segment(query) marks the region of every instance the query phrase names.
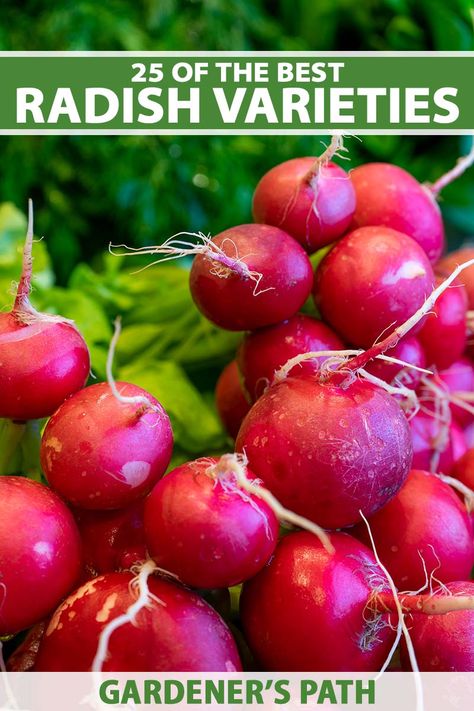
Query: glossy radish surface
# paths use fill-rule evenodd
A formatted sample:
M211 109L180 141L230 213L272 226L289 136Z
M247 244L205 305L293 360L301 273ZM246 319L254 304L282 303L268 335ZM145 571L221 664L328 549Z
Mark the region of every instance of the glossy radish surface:
M365 381L357 379L343 386L329 382L321 383L313 376L291 377L272 387L255 403L243 423L236 442L237 451L245 452L251 468L284 506L324 527L332 529L351 525L360 520L359 509L369 516L388 502L402 485L411 467L412 447L408 422L397 402L385 392Z
M149 592L157 598L138 613L133 624L127 622L110 636L107 657L103 666L103 671L126 672L160 671L164 672L239 671L241 667L236 645L227 627L215 611L197 595L178 585L152 575L148 580ZM54 614L47 628L39 649L35 671L89 671L92 666L101 633L109 622L126 612L137 596L130 587L134 574L123 572L104 575L87 582L67 599Z
M16 633L38 623L56 607L78 581L81 570L81 549L79 533L71 513L62 501L44 485L19 476L1 476L0 481L0 498L2 502L2 514L0 522L0 637Z
M427 317L418 335L419 340L425 352L428 366L435 366L439 369L447 368L460 358L465 350L467 341L466 328L467 295L463 286L457 281L438 298L431 312ZM444 278L436 276L436 287L441 284Z
M253 199L253 215L256 222L274 225L286 231L293 237L310 253L338 239L348 228L355 210L355 191L348 174L335 163L330 162L315 170L316 157L303 157L289 160L274 167L263 176L256 187Z
M217 410L220 418L228 434L234 439L237 435L238 431L245 416L250 408L250 404L246 398L242 386L238 366L236 360L232 360L223 370L217 382L215 392L215 401Z
M356 208L353 220L354 227L374 226L383 225L406 234L413 238L423 249L433 264L438 260L444 248L444 230L441 213L436 200L430 192L405 170L395 165L384 163L368 163L351 170L351 179L356 195Z
M145 532L149 553L159 567L178 576L180 581L194 588L225 588L234 586L254 576L265 564L273 553L277 542L279 525L276 517L268 505L256 496L245 493L239 487L231 470L216 470L217 460L205 458L193 461L176 468L156 485L146 501L145 512ZM247 469L246 476L254 481L255 475Z
M314 535L306 532L291 533L281 540L271 561L256 577L244 585L240 608L245 638L261 666L268 671L378 671L388 655L395 633L389 626L387 616L368 613L367 604L375 582L386 589L371 551L353 537L340 533L330 535L336 553L328 553Z
M280 322L294 315L310 295L313 279L311 264L303 248L283 230L267 225L246 224L228 229L213 238L212 243L223 251L234 264L241 260L249 270L262 276L258 282L216 262L206 255L195 256L190 275L190 290L196 305L209 320L222 328L235 331L252 330Z
M309 352L341 350L344 346L341 340L330 328L320 321L303 314L297 314L286 322L259 330L245 336L239 348L237 359L246 390L254 402L272 382L275 372L291 358L300 354ZM326 356L309 361L304 361L293 369L292 375L316 372Z
M362 348L369 347L389 331L405 322L424 302L433 289L434 274L426 254L412 238L385 226L360 228L348 234L335 245L322 261L315 272L314 298L323 318L346 342ZM421 327L421 323L411 331L411 335Z
M393 499L368 520L380 558L388 570L399 590L417 590L423 586L432 572L438 581L445 583L451 581L469 578L474 562L474 536L471 522L465 507L451 487L432 474L416 470L412 470L403 486ZM366 524L359 524L353 533L366 544L370 545Z
M49 421L43 434L41 446L41 462L44 473L50 485L60 493L67 501L80 508L104 510L122 508L149 492L158 479L163 475L170 461L173 443L172 433L169 418L157 400L137 386L126 383L116 383L121 395L127 397L142 396L148 399L152 407L137 403L126 404L118 400L107 383L100 383L88 387L77 393L63 404Z
M451 273L457 266L474 258L474 247L466 247L454 251L449 254L444 256L436 265L436 269L443 273ZM458 282L463 285L467 293L469 309L474 309L474 265L462 271L458 278Z

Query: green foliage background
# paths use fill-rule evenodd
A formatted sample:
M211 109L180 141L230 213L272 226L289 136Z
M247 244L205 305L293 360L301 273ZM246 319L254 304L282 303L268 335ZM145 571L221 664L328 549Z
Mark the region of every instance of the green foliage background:
M215 232L250 219L251 194L260 175L274 163L298 155L318 153L322 145L316 137L31 137L1 137L0 199L24 209L28 195L35 199L37 234L45 235L59 285L65 285L78 261L97 263L109 241L138 245L155 243L180 230ZM113 0L103 3L92 0L69 0L51 3L44 0L28 0L20 5L14 0L3 0L0 7L0 49L99 50L246 49L315 50L338 49L371 50L473 50L472 0ZM455 158L468 148L468 139L380 137L347 140L353 166L364 160L391 160L411 170L421 180L433 180L454 162ZM456 244L471 236L474 219L474 171L445 191L442 205L451 242Z

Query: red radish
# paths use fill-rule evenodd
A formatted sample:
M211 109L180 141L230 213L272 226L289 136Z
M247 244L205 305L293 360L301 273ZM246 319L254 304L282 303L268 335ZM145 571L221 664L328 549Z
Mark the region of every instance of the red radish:
M222 422L226 430L232 439L236 437L242 421L249 410L250 406L244 394L240 379L239 371L236 360L232 360L224 369L218 379L215 392L215 397L216 407Z
M458 400L462 403L464 395L468 397L466 403L472 410L474 387L474 365L472 361L465 357L461 357L449 367L439 372L436 380L442 383L450 396ZM451 413L458 423L463 427L467 426L474 419L474 415L469 410L454 402L450 402Z
M452 475L468 487L469 489L474 490L474 448L469 448L456 462L452 472Z
M399 590L415 590L421 588L433 572L437 581L444 582L469 578L474 562L474 543L472 525L465 507L450 486L428 472L413 470L396 496L369 520L371 531L377 546L377 552ZM370 542L365 523L350 531L369 546Z
M467 340L466 330L467 296L464 287L457 281L441 295L433 308L432 313L428 315L418 335L421 344L425 352L428 366L435 366L439 369L445 369L452 365L457 359L461 357L465 349ZM436 287L442 283L443 278L438 276L436 280Z
M274 225L286 231L311 253L341 237L350 225L356 206L354 189L348 174L340 167L324 158L324 153L321 158L309 157L297 158L286 161L269 170L261 179L256 188L253 199L253 216L256 222Z
M365 381L346 377L340 385L335 379L339 373L322 383L314 376L289 377L268 389L252 408L243 423L236 442L236 450L246 454L251 470L258 473L264 484L285 507L327 528L337 528L351 525L360 520L359 509L369 516L383 506L401 487L411 466L412 449L409 425L403 412L395 400L384 391Z
M459 265L470 260L474 259L474 247L464 247L449 254L443 257L436 266L437 271L444 273L450 273ZM458 279L458 282L463 285L466 291L468 300L468 306L470 310L474 309L474 264L464 270Z
M410 419L410 426L412 434L413 450L413 459L412 468L417 469L447 474L451 472L454 462L467 450L462 430L456 422L451 420L449 412L447 418L431 410L426 411L420 410L415 416Z
M89 578L104 573L130 569L136 564L143 561L147 558L143 525L143 516L144 500L139 500L126 508L115 511L103 511L77 510L74 513L80 531L86 572Z
M89 352L82 336L70 321L36 311L29 301L32 271L33 215L30 199L28 229L24 250L23 269L13 308L10 312L0 313L0 418L23 421L50 416L65 399L84 386L89 374L90 366Z
M246 494L239 486L232 469L226 466L226 457L219 460L215 459L199 459L185 464L173 470L155 486L146 502L144 523L147 545L150 555L159 567L177 576L181 582L196 588L222 588L231 587L251 578L263 567L273 553L277 542L279 525L276 516L267 504L255 496ZM256 477L248 470L244 473L251 482Z
M317 269L314 288L315 301L324 318L346 342L365 348L369 347L387 331L402 324L419 309L433 289L434 277L432 268L423 250L410 237L385 227L362 227L342 238L322 261ZM421 327L421 321L411 331L411 335Z
M393 383L397 382L401 383L406 387L415 390L420 383L422 375L420 371L406 366L377 359L367 364L366 370L380 379L388 383ZM422 368L426 368L426 360L424 352L417 337L412 336L408 336L399 341L395 347L386 351L385 355L399 360L412 366Z
M159 402L143 389L129 383L116 383L120 398L115 395L109 383L99 383L88 387L75 394L60 407L49 421L43 434L40 453L42 467L48 481L67 501L80 508L101 510L122 508L148 493L156 482L164 473L171 458L173 439L169 419Z
M6 665L7 671L14 672L19 672L32 671L35 663L38 651L46 626L46 622L41 622L32 627L23 641L10 656Z
M245 388L250 397L254 402L260 396L272 381L275 371L296 355L307 352L340 350L344 347L342 342L331 329L320 321L303 314L297 314L286 322L253 332L245 337L239 349L237 358L239 367L243 377ZM320 358L309 361L305 361L293 371L294 375L301 373L314 373L325 358Z
M375 588L389 590L370 550L364 545L344 533L331 534L331 540L336 551L332 554L328 553L314 536L304 531L288 535L281 540L271 561L256 577L244 585L241 601L241 617L245 638L258 661L266 671L352 671L377 671L382 667L395 638L395 632L388 624L388 616L377 612L369 613L368 601Z
M81 567L81 551L79 534L72 515L62 501L44 485L22 477L2 476L0 480L0 499L2 503L2 514L0 521L0 637L14 634L39 622L56 607L63 597L68 594L79 578Z
M459 609L442 614L433 615L413 614L410 620L410 633L420 671L429 672L474 672L474 609ZM457 596L474 596L474 582L470 581L449 582L445 587L433 590L433 597L449 594L452 600L455 604ZM411 667L403 644L401 657L403 668L408 671Z
M463 433L465 440L468 449L474 447L474 422L471 422L468 426L464 428Z
M438 260L444 248L444 229L440 209L433 194L406 171L395 165L384 163L368 163L351 170L351 179L356 193L356 208L353 220L353 227L377 226L383 225L410 236L421 246L433 264Z
M211 243L214 251L210 254L199 254L195 257L190 275L190 289L196 305L208 319L222 328L234 331L251 330L280 322L294 315L310 295L313 279L311 263L303 249L284 231L268 225L247 224L231 228L214 237Z
M148 604L138 611L132 623L127 622L114 631L109 640L106 659L103 664L103 671L126 672L168 672L240 671L241 667L236 645L227 627L217 613L196 594L162 578L151 576L146 583L150 594ZM126 612L136 600L137 592L133 585L134 577L130 572L108 574L87 582L67 599L56 611L46 631L38 653L35 671L88 671L92 669L101 634L109 623Z

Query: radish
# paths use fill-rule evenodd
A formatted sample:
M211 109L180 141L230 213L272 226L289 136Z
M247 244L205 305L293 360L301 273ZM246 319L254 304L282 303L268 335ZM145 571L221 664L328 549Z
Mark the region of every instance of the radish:
M266 563L274 551L278 536L278 520L269 506L255 495L245 493L240 487L228 458L224 456L221 460L204 458L183 464L171 472L154 487L146 502L144 522L147 546L151 556L159 567L176 575L181 582L196 588L225 588L239 584L255 575ZM255 479L251 471L245 470L244 476L251 481Z
M301 353L313 351L339 350L343 348L343 343L332 330L320 321L303 314L297 314L287 321L246 335L238 351L237 359L240 370L243 376L244 386L251 400L256 401L272 381L275 371L282 366L291 358ZM294 370L292 374L316 372L323 359L321 358L303 362L300 367Z
M451 610L445 614L429 615L413 614L410 621L410 633L420 671L431 672L474 672L474 609L461 609ZM453 596L448 599L453 607L459 599L468 596L474 597L474 582L456 581L435 589L433 593L433 599L438 601L440 596ZM401 658L404 670L412 669L403 644Z
M410 236L421 246L433 264L438 260L443 250L445 239L441 212L433 194L406 171L395 165L384 163L368 163L351 170L351 179L356 195L356 207L353 219L353 228L383 225Z
M422 375L421 371L393 362L379 360L375 360L367 364L366 370L380 379L386 382L395 384L398 382L402 383L405 387L415 390L420 383ZM419 368L426 368L426 359L424 351L417 337L413 336L407 336L399 341L395 347L387 351L385 355Z
M465 427L474 420L474 415L473 403L474 395L474 364L469 358L461 357L453 363L447 368L439 372L436 379L446 390L450 399L450 408L453 416L461 427Z
M137 588L138 579L131 573L123 572L104 575L87 582L69 597L56 611L47 628L39 649L35 671L88 671L95 668L105 630L109 628L108 643L97 670L120 672L197 672L212 671L233 672L242 670L235 643L227 627L215 611L197 595L163 578L151 576L146 580L147 602L132 616L129 610L143 592Z
M423 470L435 472L450 473L455 462L466 450L466 445L462 429L456 422L451 420L449 405L447 411L437 413L434 409L420 410L415 416L410 419L410 426L412 435L413 451L413 468Z
M370 515L383 506L401 487L411 466L412 449L409 425L401 408L390 395L368 382L356 379L336 371L324 381L313 375L291 376L271 386L252 408L243 423L236 442L237 451L246 453L252 471L257 472L266 487L289 509L327 528L337 528L351 525L360 520L359 509Z
M1 476L0 481L0 498L2 502L2 515L0 519L0 637L17 633L39 622L56 607L63 597L68 594L78 579L81 571L81 551L79 534L72 515L60 499L44 485L21 477Z
M253 199L253 216L256 222L274 225L286 231L311 253L341 237L349 226L356 207L354 189L348 174L340 166L328 161L342 148L342 139L338 136L334 136L330 145L319 158L311 157L297 158L286 161L269 170L261 179L256 188Z
M418 335L419 340L426 354L426 361L429 366L435 366L439 369L446 369L461 357L466 347L467 338L466 333L467 301L466 291L458 280L441 295L434 307L432 313L428 315ZM443 278L439 276L435 278L437 287L442 283Z
M396 496L369 520L371 532L376 542L379 555L398 588L404 590L416 590L433 578L439 582L467 579L474 564L474 543L472 525L465 508L450 486L428 472L413 470ZM360 524L350 532L369 546L370 542L365 525Z
M124 509L109 511L75 510L74 515L80 531L86 573L89 578L105 573L128 569L147 558L143 526L143 513L144 503L142 499Z
M232 360L224 369L219 377L216 385L215 396L216 407L220 418L227 432L232 439L235 439L241 424L250 407L243 390L240 380L239 371L236 360Z
M470 260L474 259L474 247L464 247L448 254L441 259L436 266L437 271L444 273L448 273L454 270L457 266ZM474 264L463 271L462 276L459 277L459 283L463 285L467 293L468 305L470 310L474 310Z
M313 294L317 305L325 321L347 342L360 347L369 347L381 337L386 331L405 322L422 304L433 289L434 277L432 268L424 252L414 240L385 226L360 228L342 238L326 256L317 268ZM411 335L422 326L420 321L411 331Z
M171 458L173 439L169 418L158 401L138 386L120 382L116 384L119 395L117 399L109 383L100 383L89 386L71 397L60 407L49 421L43 434L40 454L42 467L49 484L69 502L78 508L103 510L123 508L148 493L156 482L164 473Z
M268 225L247 224L228 229L212 239L212 254L199 254L195 257L190 274L190 290L196 305L209 320L221 327L232 331L251 330L280 322L294 315L310 295L313 278L311 264L305 252L286 232Z
M453 468L452 475L470 489L474 491L474 448L469 448L463 455L463 456L458 459Z
M28 229L24 251L23 268L13 308L10 312L0 313L0 418L23 421L50 416L65 399L83 387L89 375L90 361L88 349L82 336L70 321L36 311L30 303L29 296L31 288L33 229L33 207L30 199Z

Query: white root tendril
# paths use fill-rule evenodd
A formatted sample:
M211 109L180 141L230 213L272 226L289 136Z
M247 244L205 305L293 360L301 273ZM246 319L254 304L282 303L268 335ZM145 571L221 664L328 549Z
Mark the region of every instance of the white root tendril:
M315 523L283 507L273 494L256 480L250 480L246 475L245 469L248 463L246 455L239 453L223 455L217 463L209 467L209 474L218 478L221 482L231 473L235 480L236 485L247 494L258 497L268 505L280 522L286 523L305 530L315 535L327 551L332 554L334 549L327 532Z
M379 557L369 522L361 510L358 512L366 525L374 556L377 563L386 578L392 594L398 617L397 633L395 641L391 649L388 657L375 679L379 679L388 666L397 647L402 634L404 636L411 665L414 675L414 679L416 691L416 711L424 711L424 695L420 672L410 634L405 621L405 617L395 584L387 569L382 562Z
M436 476L442 481L450 486L464 497L464 502L468 513L474 512L474 491L467 486L459 480L455 478L441 473L437 473Z
M210 273L220 278L226 279L233 273L244 279L248 279L254 283L253 295L257 296L274 288L260 289L260 284L264 274L250 269L245 260L251 255L239 256L236 244L229 238L224 239L220 247L212 239L210 235L206 235L201 232L196 233L188 232L179 232L167 239L163 244L150 247L134 248L123 244L115 245L109 244L109 252L116 256L129 256L133 254L146 255L161 255L159 259L140 269L137 273L154 265L183 257L201 255L207 258L213 265ZM179 239L182 235L200 240L197 244L193 242ZM223 249L224 245L229 245L230 249L234 251L234 256L231 256ZM117 252L118 249L127 250L122 252Z
M91 672L101 672L108 655L109 645L111 636L116 630L125 625L134 623L139 612L144 609L149 608L154 604L164 605L165 604L150 592L148 586L148 577L158 570L156 565L153 561L148 560L141 566L137 575L131 582L130 587L131 592L136 593L138 590L138 595L135 601L125 612L109 622L103 629L100 635L97 650L91 668Z
M459 158L458 159L455 166L431 185L426 185L434 197L438 197L439 193L448 185L464 173L467 169L473 165L474 161L474 137L473 135L472 140L471 148L468 154Z
M120 402L127 405L143 405L144 411L149 410L161 413L162 409L158 405L154 404L144 395L126 396L120 393L113 376L113 364L116 348L121 332L121 318L117 317L114 323L114 333L110 343L106 364L106 369L107 381L114 397Z

